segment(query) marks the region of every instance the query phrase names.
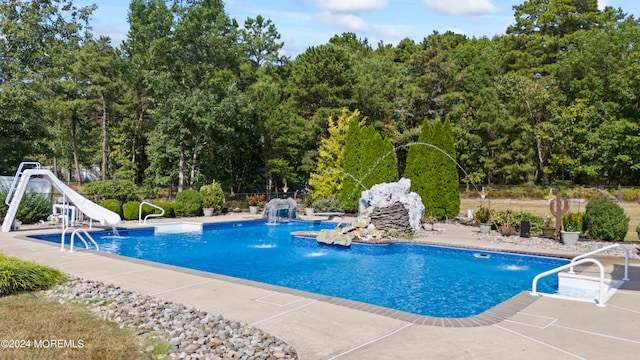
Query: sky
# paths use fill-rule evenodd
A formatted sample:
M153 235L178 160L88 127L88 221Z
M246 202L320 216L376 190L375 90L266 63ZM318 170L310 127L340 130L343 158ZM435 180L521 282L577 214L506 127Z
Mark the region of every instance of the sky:
M235 18L241 26L247 18L255 18L259 15L271 20L276 27L284 44L281 54L294 58L311 46L326 44L332 36L352 31L361 39L367 39L374 48L380 43L396 45L401 39L408 38L418 42L435 31L441 33L451 31L478 38L504 34L508 26L514 23L514 15L513 6L521 4L526 0L287 0L225 0L225 11L230 18ZM94 12L91 24L95 35L106 35L110 37L114 46L120 45L126 38L128 29L127 16L130 0L76 0L72 2L78 6L96 4L99 8ZM628 14L640 19L640 0L598 0L599 8L610 6L621 9Z

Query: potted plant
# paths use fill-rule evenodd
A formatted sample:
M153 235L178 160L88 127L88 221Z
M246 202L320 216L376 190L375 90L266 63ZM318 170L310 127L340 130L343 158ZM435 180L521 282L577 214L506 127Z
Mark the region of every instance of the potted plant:
M265 200L265 195L261 194L255 194L253 195L247 197L247 202L251 214L257 214L258 211L260 207L264 206Z
M542 228L542 235L547 238L555 238L555 226L553 226L552 222L552 218L550 214L546 214L543 219Z
M494 212L488 208L481 205L478 210L474 213L473 221L479 225L481 234L489 234L492 226L491 222L494 215Z
M224 203L225 202L224 193L220 184L213 180L212 184L204 185L200 189L200 193L204 199L202 200L203 214L206 216L212 216L213 214L221 211Z
M583 214L579 213L567 212L562 217L563 232L561 230L561 240L563 244L569 245L573 245L577 244L580 234L582 230L583 218Z

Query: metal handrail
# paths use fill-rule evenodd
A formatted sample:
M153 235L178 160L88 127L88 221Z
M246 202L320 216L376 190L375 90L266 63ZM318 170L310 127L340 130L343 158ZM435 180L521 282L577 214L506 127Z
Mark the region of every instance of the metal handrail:
M584 258L559 267L539 274L533 279L532 284L532 291L529 293L534 296L538 296L540 295L537 291L537 283L540 278L556 273L568 268L585 263L591 263L596 264L599 268L600 273L599 288L599 293L596 305L604 308L604 269L602 264L598 260L591 258Z
M75 230L75 228L73 227L66 227L65 229L64 227L61 236L61 247L60 251L65 251L64 246L65 239L65 235L68 229L69 230Z
M625 253L625 265L624 278L621 280L629 280L628 274L629 262L629 253L628 249L624 246L620 244L614 244L580 255L574 257L571 261L571 264L578 260L607 250L615 247L619 247L623 249ZM569 273L574 274L573 266L569 268Z
M139 224L142 224L142 208L144 204L146 204L158 209L161 210L161 214L149 214L145 216L144 220L144 224L148 223L147 222L147 219L153 217L160 217L164 216L165 210L161 207L156 205L149 202L144 201L140 203L139 208Z
M75 229L71 236L70 244L70 248L69 253L73 252L74 242L75 235L78 234L78 238L84 243L86 248L89 249L89 246L85 239L79 234L77 233L84 233L94 245L96 249L96 251L100 251L98 245L91 235L85 230L81 228L77 228L79 229Z
M22 170L25 165L33 165L37 168L35 169L40 169L41 165L39 162L21 162L18 168L14 177L11 185L7 193L5 200L5 204L9 206L11 203L11 199L16 189L19 180L22 174Z

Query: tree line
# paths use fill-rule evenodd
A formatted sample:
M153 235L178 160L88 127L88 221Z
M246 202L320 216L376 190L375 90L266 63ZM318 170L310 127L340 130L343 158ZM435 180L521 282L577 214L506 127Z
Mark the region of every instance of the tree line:
M96 6L76 7L71 0L10 0L0 3L0 173L11 173L24 158L37 159L72 181L83 167L99 166L101 179L119 179L155 187L196 188L215 179L229 191L257 188L269 191L288 183L291 188L304 188L321 167L333 168L331 157L321 152L321 144L329 138L332 125L340 116L356 117L364 132L374 131L393 145L398 177L421 168L421 164L407 164L406 158L425 127L447 120L452 125L456 160L469 176L459 176L461 181L494 185L521 184L635 185L640 174L639 98L640 94L640 23L621 9L598 9L596 0L530 0L514 7L514 21L500 36L473 38L451 32L426 34L422 40L405 39L396 44L372 44L353 33L336 34L325 44L311 47L293 59L279 55L283 45L275 23L261 16L240 22L227 16L221 0L166 1L162 0L131 0L128 13L129 31L123 44L112 44L109 38L94 36L89 19ZM348 164L359 161L347 152L341 160ZM350 121L344 121L342 131L346 132Z

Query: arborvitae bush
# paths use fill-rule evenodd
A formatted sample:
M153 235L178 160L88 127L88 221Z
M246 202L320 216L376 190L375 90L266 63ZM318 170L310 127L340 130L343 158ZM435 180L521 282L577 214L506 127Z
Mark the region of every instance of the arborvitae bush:
M122 202L118 200L114 199L109 199L102 201L100 204L101 206L116 213L122 217L123 215L122 206Z
M616 203L605 200L590 200L587 205L584 217L583 230L589 238L608 241L623 241L628 231L629 221L629 217L625 214L623 209Z
M163 217L165 217L170 218L175 217L174 207L174 203L172 202L158 202L154 204L160 207L164 210L164 214ZM162 212L158 209L155 209L154 213L156 214L160 214Z
M84 186L84 194L93 201L101 201L107 199L116 199L122 202L133 201L139 201L140 199L139 191L136 185L129 181L123 180L102 180L100 181L95 181L88 183Z
M374 128L373 126L369 125L362 132L363 136L362 145L362 183L369 189L376 184L393 182L397 180L396 158L393 146L387 138L383 138ZM355 208L357 211L357 200Z
M50 288L51 287L66 280L66 276L58 270L15 258L0 254L0 296L10 295L26 291L32 291Z
M343 171L344 171L342 186L338 196L339 203L348 211L357 208L357 203L364 188L359 183L362 176L361 164L362 162L361 130L359 120L353 119L349 124L345 137L345 147Z
M201 215L202 211L202 205L203 197L198 191L194 190L185 190L177 194L174 204L174 209L176 216L183 217L188 217L197 216Z

